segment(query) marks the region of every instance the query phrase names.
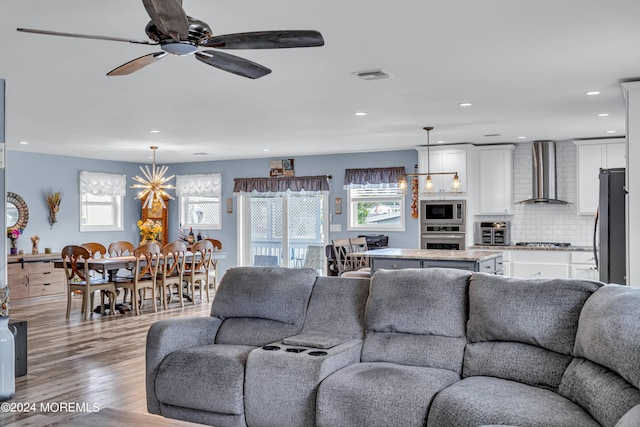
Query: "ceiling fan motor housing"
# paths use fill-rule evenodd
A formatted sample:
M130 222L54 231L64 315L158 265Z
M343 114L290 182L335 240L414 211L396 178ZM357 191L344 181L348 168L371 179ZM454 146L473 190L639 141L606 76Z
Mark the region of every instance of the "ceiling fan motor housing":
M194 45L198 45L205 40L212 37L213 35L211 28L204 22L191 17L187 17L189 24L188 36L186 40L183 39L178 41L181 42L187 42ZM173 40L171 36L160 31L153 21L149 21L145 29L146 32L149 38L154 41L159 43L168 42L178 42L177 40Z

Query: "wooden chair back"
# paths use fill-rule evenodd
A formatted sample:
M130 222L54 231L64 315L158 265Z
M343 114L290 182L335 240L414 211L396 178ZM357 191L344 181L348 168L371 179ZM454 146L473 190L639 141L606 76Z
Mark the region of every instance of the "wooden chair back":
M220 240L215 239L211 238L208 238L204 240L209 240L213 245L214 249L221 250L222 250L222 244Z
M105 246L100 243L94 242L88 242L80 245L81 246L88 250L90 254L90 258L98 258L105 257L107 253L107 248L106 250Z
M355 253L367 251L368 247L366 237L359 237L357 238L351 238L349 239L351 246L352 253ZM368 257L364 256L360 256L356 257L352 256L351 259L352 265L352 269L356 270L362 268L369 267L369 262Z
M352 252L352 248L351 243L348 238L343 238L339 239L333 239L332 244L337 267L338 267L338 273L340 276L343 272L351 270L350 260L349 262L348 254Z
M115 256L134 255L135 248L133 244L127 241L115 241L117 242L112 242L109 246L107 251L110 256Z
M67 284L82 282L86 283L88 278L90 278L87 260L91 258L91 254L85 247L76 245L68 245L62 249L61 253Z
M192 245L191 251L193 255L189 269L192 272L205 271L209 271L211 267L211 261L213 250L213 244L209 240L205 239L204 240L198 241Z
M184 271L186 262L187 246L185 242L181 241L176 241L165 245L162 249L163 260L162 267L162 274L163 280L170 276L182 276Z
M148 242L139 246L133 251L136 258L136 265L134 275L134 281L141 281L155 278L158 272L160 261L161 248L156 242Z

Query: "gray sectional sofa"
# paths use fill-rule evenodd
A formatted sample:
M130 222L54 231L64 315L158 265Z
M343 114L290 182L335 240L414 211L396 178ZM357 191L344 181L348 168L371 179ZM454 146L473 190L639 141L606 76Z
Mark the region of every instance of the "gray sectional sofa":
M317 276L314 270L249 267L228 269L213 300L210 317L169 319L156 322L148 332L146 355L146 391L149 412L188 421L218 426L403 426L451 427L488 425L640 427L640 289L573 279L542 280L520 279L449 269L412 269L376 272L372 280Z

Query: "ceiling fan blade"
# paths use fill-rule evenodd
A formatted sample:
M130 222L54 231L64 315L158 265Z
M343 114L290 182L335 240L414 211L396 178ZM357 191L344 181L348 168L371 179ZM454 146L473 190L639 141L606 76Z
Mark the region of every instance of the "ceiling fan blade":
M237 56L217 51L206 50L196 53L196 58L202 62L220 69L242 76L253 79L259 78L269 74L271 70L261 65Z
M17 31L37 34L58 36L78 38L91 39L113 41L125 42L139 44L156 45L159 43L153 43L146 40L136 40L116 37L93 35L89 35L72 33L60 32L44 30L21 28L17 28Z
M114 76L127 75L139 70L140 69L157 61L167 55L167 52L157 52L155 53L149 54L135 59L124 64L107 73L107 76Z
M266 31L238 33L216 36L208 39L202 46L226 49L265 49L288 48L309 47L324 46L324 41L320 32L312 30L296 30L288 31Z
M182 7L180 0L142 0L144 6L152 20L160 31L178 41L187 38L189 30L189 25L186 13Z

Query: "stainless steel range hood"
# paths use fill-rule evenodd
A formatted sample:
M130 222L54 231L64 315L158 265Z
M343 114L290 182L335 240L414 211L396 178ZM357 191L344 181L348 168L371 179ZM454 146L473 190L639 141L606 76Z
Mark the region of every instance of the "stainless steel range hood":
M568 204L568 202L557 199L556 164L556 157L555 142L551 141L535 141L532 146L532 181L533 189L532 198L520 201L521 204Z

